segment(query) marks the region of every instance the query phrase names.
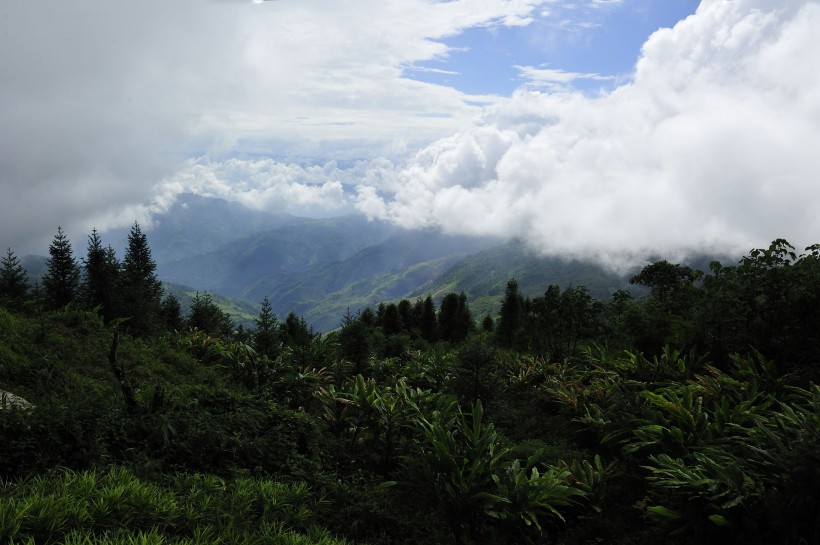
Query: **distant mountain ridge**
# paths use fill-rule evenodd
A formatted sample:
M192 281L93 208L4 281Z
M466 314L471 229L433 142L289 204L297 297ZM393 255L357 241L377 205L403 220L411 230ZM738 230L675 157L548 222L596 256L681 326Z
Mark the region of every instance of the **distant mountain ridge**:
M251 209L239 203L219 198L208 197L187 193L179 196L174 204L165 212L154 216L152 225L143 227L150 241L153 259L159 264L182 259L214 250L222 245L246 236L280 227L292 221L298 221L302 219L283 213L277 214ZM130 231L130 227L104 232L105 238L115 249L125 248L127 236Z
M261 301L266 296L281 319L291 311L305 318L318 332L338 328L342 315L386 302L432 296L437 303L449 292L465 292L476 320L487 314L496 315L508 280L515 277L522 293L532 297L542 295L550 284L587 286L593 296L606 300L615 290L628 287L628 277L616 275L591 262L538 256L519 241L449 235L437 230L404 230L385 222L371 221L359 215L314 219L257 211L218 198L184 195L166 212L155 216L151 229L146 231L160 280L187 305L195 292L207 292L240 323L250 326ZM33 282L45 272L46 256L24 256L22 261ZM128 232L122 229L102 233L103 242L122 249ZM79 262L85 255L85 247L76 246L73 251Z
M431 295L438 301L449 291L465 291L476 316L496 312L507 281L514 276L524 294L541 295L549 284L589 286L594 296L605 297L626 285L626 280L590 263L535 256L521 242L505 242L498 239L448 235L436 230L404 230L384 222L370 221L358 214L317 220L250 210L238 203L185 194L169 211L156 217L148 236L158 268L158 275L163 281L226 296L256 306L266 295L280 318L292 311L305 317L319 332L336 328L347 310L354 312L380 302Z
M242 325L250 326L262 299L267 296L280 319L292 311L304 317L318 332L336 329L346 311L356 312L363 308L405 298L414 301L429 294L438 302L448 293L465 291L475 319L496 314L508 280L515 277L523 294L533 297L543 294L549 284L587 286L593 296L604 299L618 289L628 287L627 277L618 276L590 262L538 256L521 242L445 234L438 230L404 230L385 222L371 221L359 215L314 219L257 211L218 198L184 195L167 212L156 215L146 232L159 277L186 307L196 292L207 292ZM24 256L22 261L33 282L45 272L46 256ZM103 244L124 248L127 231L122 229L102 233ZM74 255L80 262L85 254L85 246L75 246Z

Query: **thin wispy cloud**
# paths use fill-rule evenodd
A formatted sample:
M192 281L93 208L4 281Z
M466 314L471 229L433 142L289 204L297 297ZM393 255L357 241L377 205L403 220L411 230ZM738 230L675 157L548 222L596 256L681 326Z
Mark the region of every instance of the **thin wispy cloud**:
M527 66L516 66L515 67L518 71L522 79L526 81L528 85L539 87L548 87L552 88L561 85L565 85L578 80L609 81L614 80L615 76L605 76L595 73L585 73L569 72L561 69L539 68Z

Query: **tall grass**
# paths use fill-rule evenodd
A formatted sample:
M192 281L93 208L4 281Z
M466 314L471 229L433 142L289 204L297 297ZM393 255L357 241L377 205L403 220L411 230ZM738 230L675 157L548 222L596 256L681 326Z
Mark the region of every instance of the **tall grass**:
M0 490L0 543L19 545L38 544L93 545L236 544L248 545L277 544L332 545L342 543L318 528L315 510L317 504L304 483L285 483L261 479L241 478L231 481L212 476L183 474L172 477L164 484L142 481L124 467L113 467L106 471L62 471L16 483L6 482Z

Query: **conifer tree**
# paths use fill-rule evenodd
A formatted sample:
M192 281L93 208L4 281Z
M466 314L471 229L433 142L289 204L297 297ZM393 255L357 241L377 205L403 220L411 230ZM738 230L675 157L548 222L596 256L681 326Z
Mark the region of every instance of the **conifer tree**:
M448 342L454 342L454 330L458 312L458 295L451 292L444 296L439 309L438 320L438 329L441 340Z
M410 331L418 325L414 315L412 304L406 299L402 299L398 305L398 311L401 318L403 329Z
M211 335L224 337L228 337L232 334L234 325L229 315L222 310L212 299L209 293L200 294L198 291L192 303L188 319L188 325L193 329L197 329Z
M292 310L287 316L284 323L280 327L280 334L284 345L290 348L292 352L293 363L299 366L304 366L308 364L310 347L314 340L317 336L313 330L307 323L304 317L298 317Z
M371 350L371 341L370 328L361 319L362 314L360 313L355 316L351 315L349 308L342 319L339 335L340 345L342 357L354 364L354 374L363 374L364 368Z
M304 317L298 317L292 310L287 316L285 322L280 327L285 345L292 347L308 347L311 343L316 335L312 328L308 325Z
M59 226L58 230L49 248L49 258L46 264L46 272L42 280L45 299L49 308L54 309L61 308L77 300L79 294L80 276L80 268L74 256L70 241Z
M475 325L472 319L464 292L457 294L451 292L446 295L442 301L439 312L438 321L439 333L441 340L454 343L459 343L466 339L469 333L475 329Z
M147 336L158 330L163 289L156 275L156 265L151 256L151 252L146 238L136 221L128 236L128 244L122 265L118 284L119 288L120 314L125 317L129 317L128 327L134 334Z
M30 288L26 272L16 255L8 247L6 256L0 262L0 304L8 307L14 310L20 310Z
M115 303L116 289L119 270L119 264L112 247L104 248L98 231L94 228L88 238L87 254L83 262L84 273L82 288L82 295L85 305L91 309L99 307L101 315L107 323L115 317Z
M269 298L266 296L262 299L260 311L255 321L256 327L253 336L254 349L261 355L265 355L271 359L277 358L279 350L279 325L278 318L273 311Z
M492 333L494 330L494 321L491 315L487 314L484 318L482 322L482 331L488 333Z
M523 298L519 292L518 287L518 282L514 279L508 280L504 298L502 302L500 318L496 328L496 337L499 344L504 347L512 347L518 335L522 325L523 311L524 305Z
M395 335L401 332L402 328L402 320L397 306L395 303L391 303L385 306L382 318L382 328L386 336Z
M184 322L182 316L181 304L178 299L174 294L169 292L162 301L161 306L161 314L166 330L171 331L179 331L183 328Z
M421 315L419 321L419 327L423 338L427 341L431 343L437 342L439 338L439 334L435 307L431 296L429 294L422 304Z

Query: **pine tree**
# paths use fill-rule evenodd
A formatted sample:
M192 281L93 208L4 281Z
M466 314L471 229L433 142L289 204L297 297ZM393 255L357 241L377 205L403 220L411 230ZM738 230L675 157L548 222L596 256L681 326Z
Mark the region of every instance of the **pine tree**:
M167 331L179 331L183 328L184 322L182 316L181 304L178 299L174 294L169 292L162 301L161 306L161 316Z
M440 305L438 317L438 329L441 340L448 342L455 342L455 334L456 322L458 319L458 306L459 302L457 294L451 292L445 295Z
M284 344L291 347L308 347L314 339L316 335L312 328L308 325L304 317L298 317L292 310L287 316L284 324L280 326Z
M494 321L491 315L487 314L484 318L482 322L482 331L488 333L492 333L494 330Z
M519 292L518 287L518 282L514 279L508 280L504 298L502 302L500 318L496 328L496 337L499 344L504 347L512 347L517 337L522 326L523 310L524 305L523 298Z
M308 364L310 347L317 335L307 323L304 317L298 317L292 310L287 316L284 323L280 327L280 334L284 345L288 347L292 350L292 362L302 368Z
M198 291L191 305L188 321L189 327L203 331L209 335L224 337L230 337L233 331L234 326L229 315L214 303L209 293L200 294Z
M120 315L130 318L127 325L133 334L146 336L158 331L162 296L163 292L161 284L156 275L156 265L151 256L151 252L146 237L142 232L139 226L136 222L128 235L128 245L121 268L119 286Z
M82 295L84 304L91 309L99 307L101 314L106 322L110 322L115 316L115 300L119 266L114 250L110 246L104 249L100 236L95 228L88 238L87 254L83 262L84 273L82 288Z
M8 247L6 256L0 262L0 304L14 310L20 310L29 292L30 288L25 270L16 255Z
M427 341L431 343L437 342L439 338L439 334L435 307L431 296L428 295L422 304L421 315L419 321L419 327L423 338Z
M348 309L342 319L341 326L339 333L339 338L342 357L346 360L354 363L354 374L363 374L364 368L370 354L372 341L370 328L361 319L361 312L354 317Z
M253 335L254 349L261 355L265 355L271 359L275 359L279 351L279 325L278 318L273 311L269 298L266 296L262 299L260 311L258 316L255 320L256 328Z
M413 312L413 307L409 300L403 298L398 305L398 311L401 318L403 329L409 331L413 329L418 325Z
M45 299L49 308L56 309L64 307L70 303L76 302L79 295L80 275L80 269L76 260L69 240L59 226L58 230L49 248L49 258L46 265L47 270L42 280Z
M439 333L441 340L454 343L459 343L465 340L469 333L473 331L475 327L464 292L457 294L451 292L446 295L442 301L439 312L438 321Z
M395 335L402 331L402 320L397 306L395 303L386 304L382 319L382 328L386 336Z

